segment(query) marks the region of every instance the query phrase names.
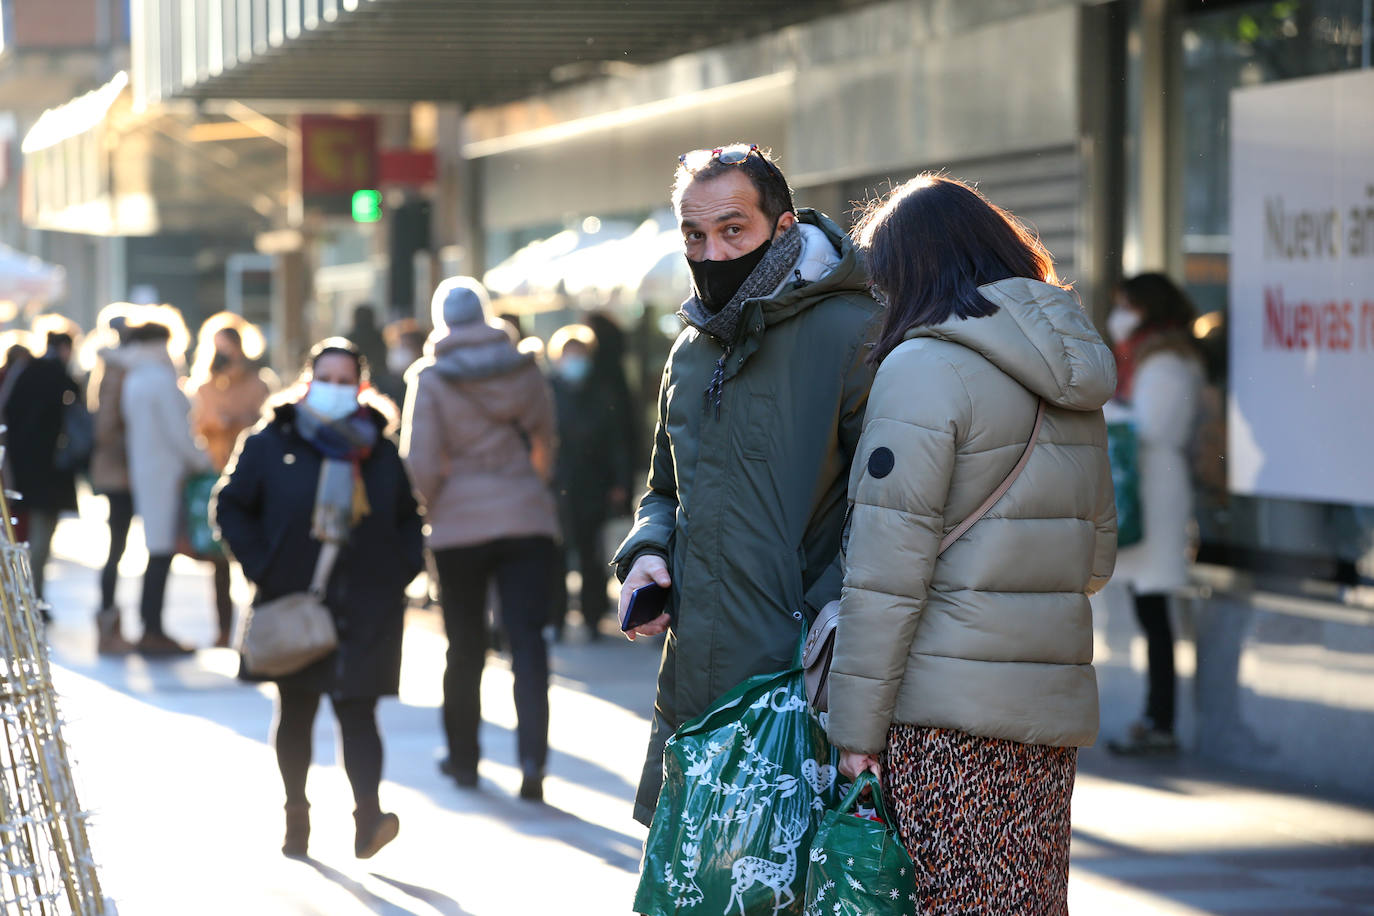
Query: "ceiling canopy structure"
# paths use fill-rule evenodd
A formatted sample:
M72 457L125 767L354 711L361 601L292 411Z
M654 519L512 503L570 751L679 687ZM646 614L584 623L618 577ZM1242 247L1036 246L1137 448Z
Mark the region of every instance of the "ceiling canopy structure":
M380 101L437 101L473 105L501 104L557 86L652 62L862 5L866 0L568 0L223 0L214 3L148 0L133 24L135 83L144 103L170 99L282 99Z

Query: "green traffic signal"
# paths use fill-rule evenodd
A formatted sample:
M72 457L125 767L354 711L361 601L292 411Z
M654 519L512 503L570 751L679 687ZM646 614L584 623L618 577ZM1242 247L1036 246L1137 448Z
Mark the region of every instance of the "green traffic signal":
M357 223L372 223L380 221L382 216L382 197L380 192L376 190L359 190L354 192L351 203L352 218Z

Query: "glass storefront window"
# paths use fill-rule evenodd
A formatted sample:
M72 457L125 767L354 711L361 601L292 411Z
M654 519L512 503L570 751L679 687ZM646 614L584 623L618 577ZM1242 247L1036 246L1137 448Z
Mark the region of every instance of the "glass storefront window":
M1236 88L1366 67L1374 34L1364 0L1294 0L1283 2L1229 4L1215 12L1195 3L1181 33L1184 257L1184 280L1200 311L1225 314L1227 302L1230 194L1229 95ZM1348 584L1374 584L1374 507L1199 494L1199 522L1202 544L1199 560L1241 568L1271 580L1271 586L1291 588L1305 579ZM1206 341L1211 380L1224 389L1226 382L1225 330L1219 324Z

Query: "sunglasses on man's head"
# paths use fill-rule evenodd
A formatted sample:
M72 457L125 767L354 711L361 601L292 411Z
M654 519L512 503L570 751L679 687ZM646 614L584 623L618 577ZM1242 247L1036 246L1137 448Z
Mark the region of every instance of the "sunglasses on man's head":
M707 166L715 159L725 165L740 165L746 162L750 155L757 154L764 166L779 182L784 188L788 188L788 200L789 210L794 210L790 192L785 178L779 169L763 152L757 144L737 144L730 146L712 149L698 149L683 154L678 157L680 164L692 173Z
M712 149L699 149L687 152L678 157L680 163L692 171L705 167L713 160L719 160L722 164L733 165L743 163L752 153L757 153L764 162L771 165L756 144L738 144L730 146Z

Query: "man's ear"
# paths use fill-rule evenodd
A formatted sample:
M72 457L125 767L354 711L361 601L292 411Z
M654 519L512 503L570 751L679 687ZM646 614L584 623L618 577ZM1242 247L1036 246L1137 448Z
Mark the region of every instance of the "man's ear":
M774 235L775 239L782 234L793 227L798 221L796 215L791 211L787 211L781 215L778 221Z

